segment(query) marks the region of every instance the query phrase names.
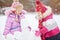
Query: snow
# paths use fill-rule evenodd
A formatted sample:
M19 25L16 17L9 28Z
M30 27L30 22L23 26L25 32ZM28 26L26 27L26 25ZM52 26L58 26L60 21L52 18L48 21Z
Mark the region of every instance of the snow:
M37 26L38 28L38 20L35 18L36 14L37 13L28 13L26 14L25 15L25 19L23 19L21 20L22 32L15 32L15 34L13 35L9 34L8 36L7 34L7 39L5 39L4 35L3 37L3 33L5 26L5 22L7 17L4 15L5 16L0 16L0 40L41 40L40 37L36 37L34 34L36 29L37 30L38 30ZM54 15L54 19L55 19L58 25L59 26L60 26L60 22L59 24L60 20L60 17L59 19L60 15ZM32 29L33 30L29 31L28 27L29 25ZM59 28L60 28L60 27L59 27Z

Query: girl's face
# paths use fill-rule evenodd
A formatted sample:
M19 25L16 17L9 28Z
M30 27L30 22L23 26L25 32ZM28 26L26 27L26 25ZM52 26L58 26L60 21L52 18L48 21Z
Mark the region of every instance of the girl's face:
M38 11L39 15L41 12L42 11Z
M38 13L38 16L41 16L42 14L40 10Z
M15 7L16 11L17 15L18 14L23 10L23 6L24 5L20 4Z
M13 0L13 2L19 2L19 0Z

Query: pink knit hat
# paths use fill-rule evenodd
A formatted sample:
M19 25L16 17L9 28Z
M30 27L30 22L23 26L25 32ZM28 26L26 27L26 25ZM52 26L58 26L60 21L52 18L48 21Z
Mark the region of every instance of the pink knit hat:
M11 6L11 9L10 10L6 10L5 13L4 11L5 15L9 16L8 15L13 12L13 13L17 10L13 9L18 5L22 5L23 8L23 5L19 2L13 2ZM22 12L24 12L23 9Z
M23 5L19 2L13 2L11 7L15 8L17 5Z

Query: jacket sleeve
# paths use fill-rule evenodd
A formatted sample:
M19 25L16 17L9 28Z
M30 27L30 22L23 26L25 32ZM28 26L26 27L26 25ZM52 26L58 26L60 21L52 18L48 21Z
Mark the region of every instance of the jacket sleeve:
M12 11L11 10L7 10L4 12L7 17L11 12L12 14Z
M44 34L48 32L48 29L44 27L43 26L40 30L41 33Z
M7 35L10 31L10 29L12 26L12 18L9 17L6 22L5 28L3 34L3 35Z
M22 19L25 18L25 14L28 13L24 10L23 9L20 16Z

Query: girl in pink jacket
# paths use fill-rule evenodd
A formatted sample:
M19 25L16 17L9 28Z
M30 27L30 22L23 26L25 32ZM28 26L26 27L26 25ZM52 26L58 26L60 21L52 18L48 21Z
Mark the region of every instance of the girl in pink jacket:
M21 21L20 23L21 19L22 17L23 19L25 12L23 9L23 5L21 3L17 2L13 2L12 6L10 7L13 9L9 10L6 10L5 13L7 16L7 18L5 28L3 35L6 36L10 33L13 35L15 31L17 31L21 32L22 31L21 26Z

